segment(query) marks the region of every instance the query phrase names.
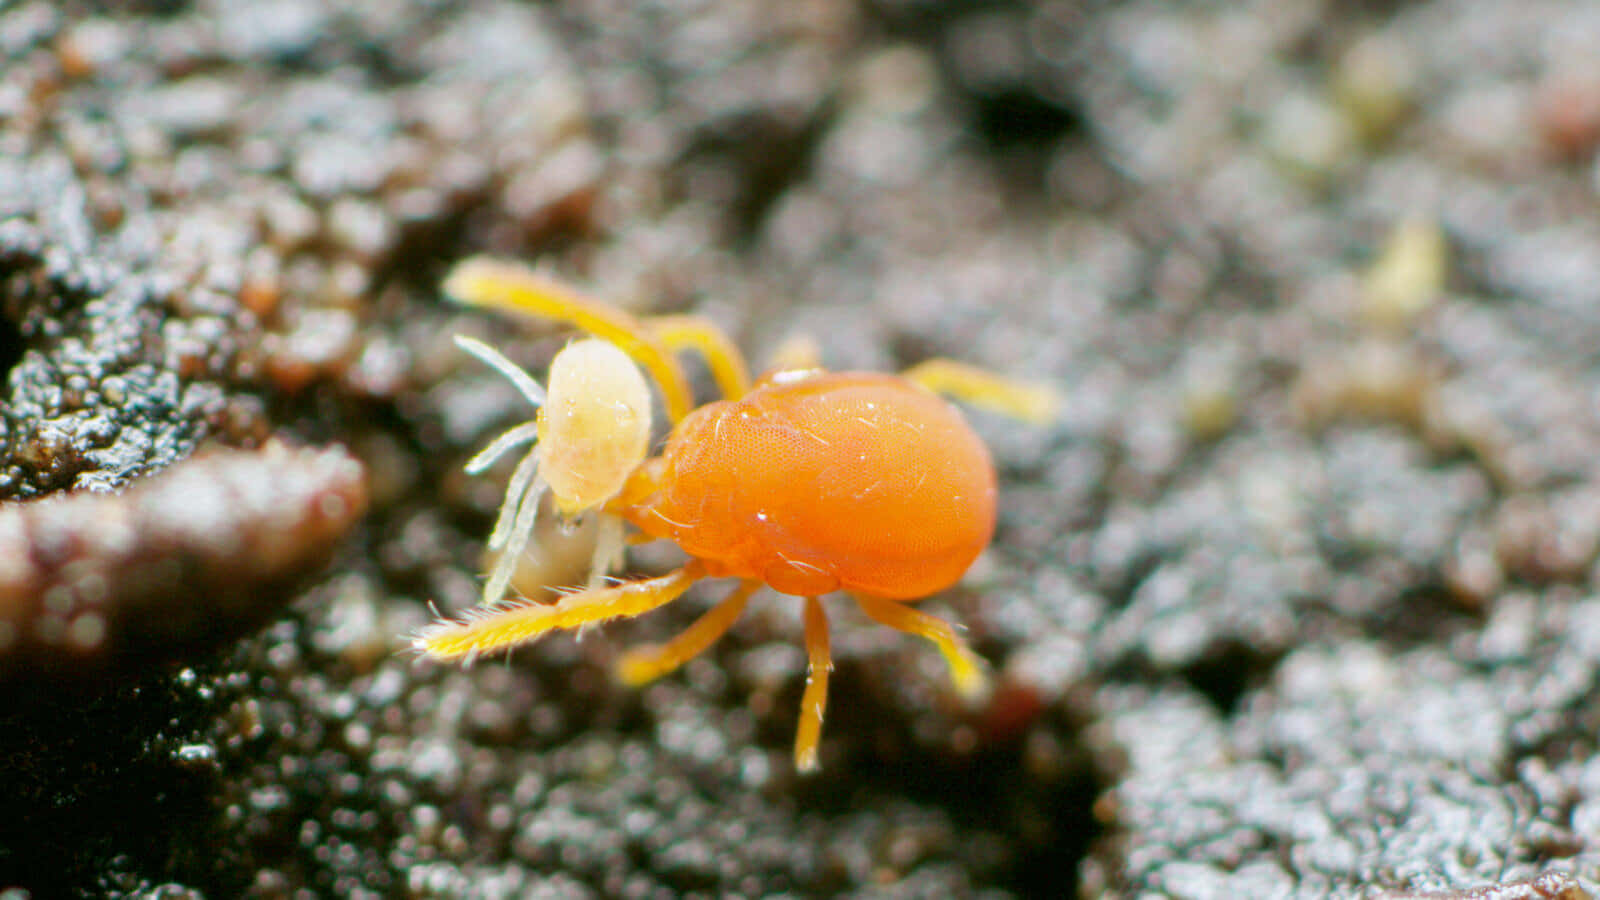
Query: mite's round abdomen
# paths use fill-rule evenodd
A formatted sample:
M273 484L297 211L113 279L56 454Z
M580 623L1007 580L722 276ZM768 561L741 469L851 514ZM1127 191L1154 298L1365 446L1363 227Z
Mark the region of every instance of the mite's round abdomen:
M758 578L782 592L804 595L843 589L908 600L936 592L957 581L991 538L995 517L995 476L988 452L957 410L937 396L892 375L835 372L788 384L765 384L737 401L711 404L696 411L674 433L665 450L663 475L656 496L629 515L649 533L672 538L689 553L713 563L718 574Z

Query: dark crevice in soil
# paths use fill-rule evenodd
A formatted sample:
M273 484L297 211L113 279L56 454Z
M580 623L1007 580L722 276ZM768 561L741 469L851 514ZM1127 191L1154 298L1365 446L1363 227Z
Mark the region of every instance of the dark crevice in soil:
M798 123L756 114L742 115L703 129L687 152L686 169L705 168L736 173L734 192L726 211L727 239L746 250L762 233L762 225L776 201L792 186L808 179L817 145L833 116L825 104L818 114Z
M1203 696L1225 716L1233 715L1242 699L1251 691L1267 681L1278 662L1278 657L1237 641L1227 641L1184 668L1182 675L1189 685Z
M21 359L26 347L22 334L16 323L6 319L0 319L0 379L4 378Z
M115 680L97 689L72 689L48 683L9 692L0 706L0 810L0 884L27 888L37 896L67 896L91 884L113 894L130 890L147 881L167 881L177 877L215 884L222 894L238 894L243 871L223 872L210 842L195 838L214 833L212 798L220 772L215 763L215 749L199 740L215 711L199 691L185 687L208 680L158 672L137 680Z
M1401 590L1395 599L1384 606L1384 615L1374 630L1383 635L1385 643L1398 649L1437 645L1462 632L1476 632L1484 626L1485 610L1474 610L1465 606L1439 575L1425 577Z
M803 806L837 816L872 806L881 798L899 798L942 810L965 838L956 854L967 857L975 888L999 888L1023 897L1063 897L1076 895L1080 864L1102 831L1091 809L1096 798L1111 785L1109 778L1097 770L1072 733L1082 727L1056 708L1005 737L985 743L966 754L915 735L916 724L897 711L873 703L875 692L890 688L866 684L882 670L840 665L831 693L827 725L824 731L824 773L800 787ZM848 745L862 750L846 759L827 759L828 733L855 733ZM800 684L777 704L785 710L798 703ZM985 846L1001 847L998 857L986 853ZM771 736L774 741L792 740L792 734Z

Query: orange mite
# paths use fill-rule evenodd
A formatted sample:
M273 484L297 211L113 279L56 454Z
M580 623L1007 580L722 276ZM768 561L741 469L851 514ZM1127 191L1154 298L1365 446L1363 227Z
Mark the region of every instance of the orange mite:
M415 645L429 657L467 660L529 641L549 631L640 614L674 600L701 578L740 578L737 589L671 642L624 653L617 672L626 683L641 684L681 666L724 634L760 586L805 598L804 623L809 672L794 755L799 770L815 769L831 659L827 620L819 596L841 590L851 592L866 615L882 624L932 640L947 658L957 689L969 697L983 691L982 666L951 625L906 603L952 586L988 544L996 522L996 476L987 449L961 416L935 389L1032 420L1049 419L1054 395L948 361L930 361L900 376L861 372L828 373L805 362L777 369L749 388L743 361L722 333L698 318L674 317L640 321L571 293L523 268L472 260L458 268L446 285L458 299L564 319L616 344L656 377L675 425L660 456L640 460L617 493L598 507L601 515L624 518L650 538L673 540L692 560L667 575L571 593L550 604L494 602L423 630ZM687 385L670 352L685 347L702 352L728 398L688 411Z
M824 373L814 370L778 373L739 399L702 405L674 430L662 454L636 471L622 498L621 514L651 537L670 539L702 562L707 575L761 580L779 592L801 596L820 595L843 589L901 601L923 597L955 584L989 541L995 525L996 476L986 448L955 409L936 395L900 377L872 373Z

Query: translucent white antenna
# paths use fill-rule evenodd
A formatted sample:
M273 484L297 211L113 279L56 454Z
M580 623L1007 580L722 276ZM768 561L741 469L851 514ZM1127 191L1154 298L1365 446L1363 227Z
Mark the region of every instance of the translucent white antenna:
M488 345L471 337L457 334L453 338L457 346L498 371L510 380L533 406L540 407L546 402L546 391L519 366Z

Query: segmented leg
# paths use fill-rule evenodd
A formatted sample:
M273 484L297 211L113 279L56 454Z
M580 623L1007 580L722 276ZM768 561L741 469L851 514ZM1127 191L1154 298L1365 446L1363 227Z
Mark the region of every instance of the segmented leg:
M818 597L806 597L804 611L804 626L805 642L808 658L808 680L803 694L795 748L795 764L798 771L805 772L815 771L819 767L818 754L820 735L826 704L829 674L832 668L828 620Z
M744 581L730 594L698 619L687 629L665 644L639 647L627 651L618 662L617 673L620 680L629 685L642 685L674 670L703 652L723 636L742 614L751 595L763 585L758 581Z
M724 397L731 400L743 396L751 388L748 368L741 352L722 329L703 317L691 315L673 315L648 318L645 323L660 341L671 350L689 349L698 352L705 360Z
M559 282L520 265L486 258L473 258L456 265L443 284L444 293L465 304L506 310L566 322L616 345L648 371L660 387L670 420L676 424L694 405L687 381L678 363L651 330L627 314L586 297Z
M947 359L934 358L915 365L901 373L903 377L937 393L1032 424L1048 424L1056 417L1060 401L1057 392L1046 386L1009 379L981 368Z
M601 588L612 571L620 570L624 561L626 538L623 518L607 513L598 513L595 544L592 556L590 576L586 586L590 590Z
M894 629L922 637L934 642L946 659L957 691L967 698L980 697L987 687L981 660L969 649L951 624L898 601L857 594L856 599L863 612L871 619Z
M519 560L532 536L542 496L547 487L542 478L536 475L537 460L531 453L514 473L499 518L488 542L489 550L500 552L484 586L480 602L486 605L498 603L504 597Z
M817 369L822 367L822 356L820 347L814 338L806 334L797 334L786 338L772 354L769 363L773 371L781 371Z
M671 602L704 576L703 565L693 561L677 571L655 578L629 582L612 587L569 594L550 604L532 603L478 607L466 612L461 620L442 620L421 630L412 643L419 652L436 659L471 661L482 655L516 647L554 630L570 629L615 618L636 616Z

